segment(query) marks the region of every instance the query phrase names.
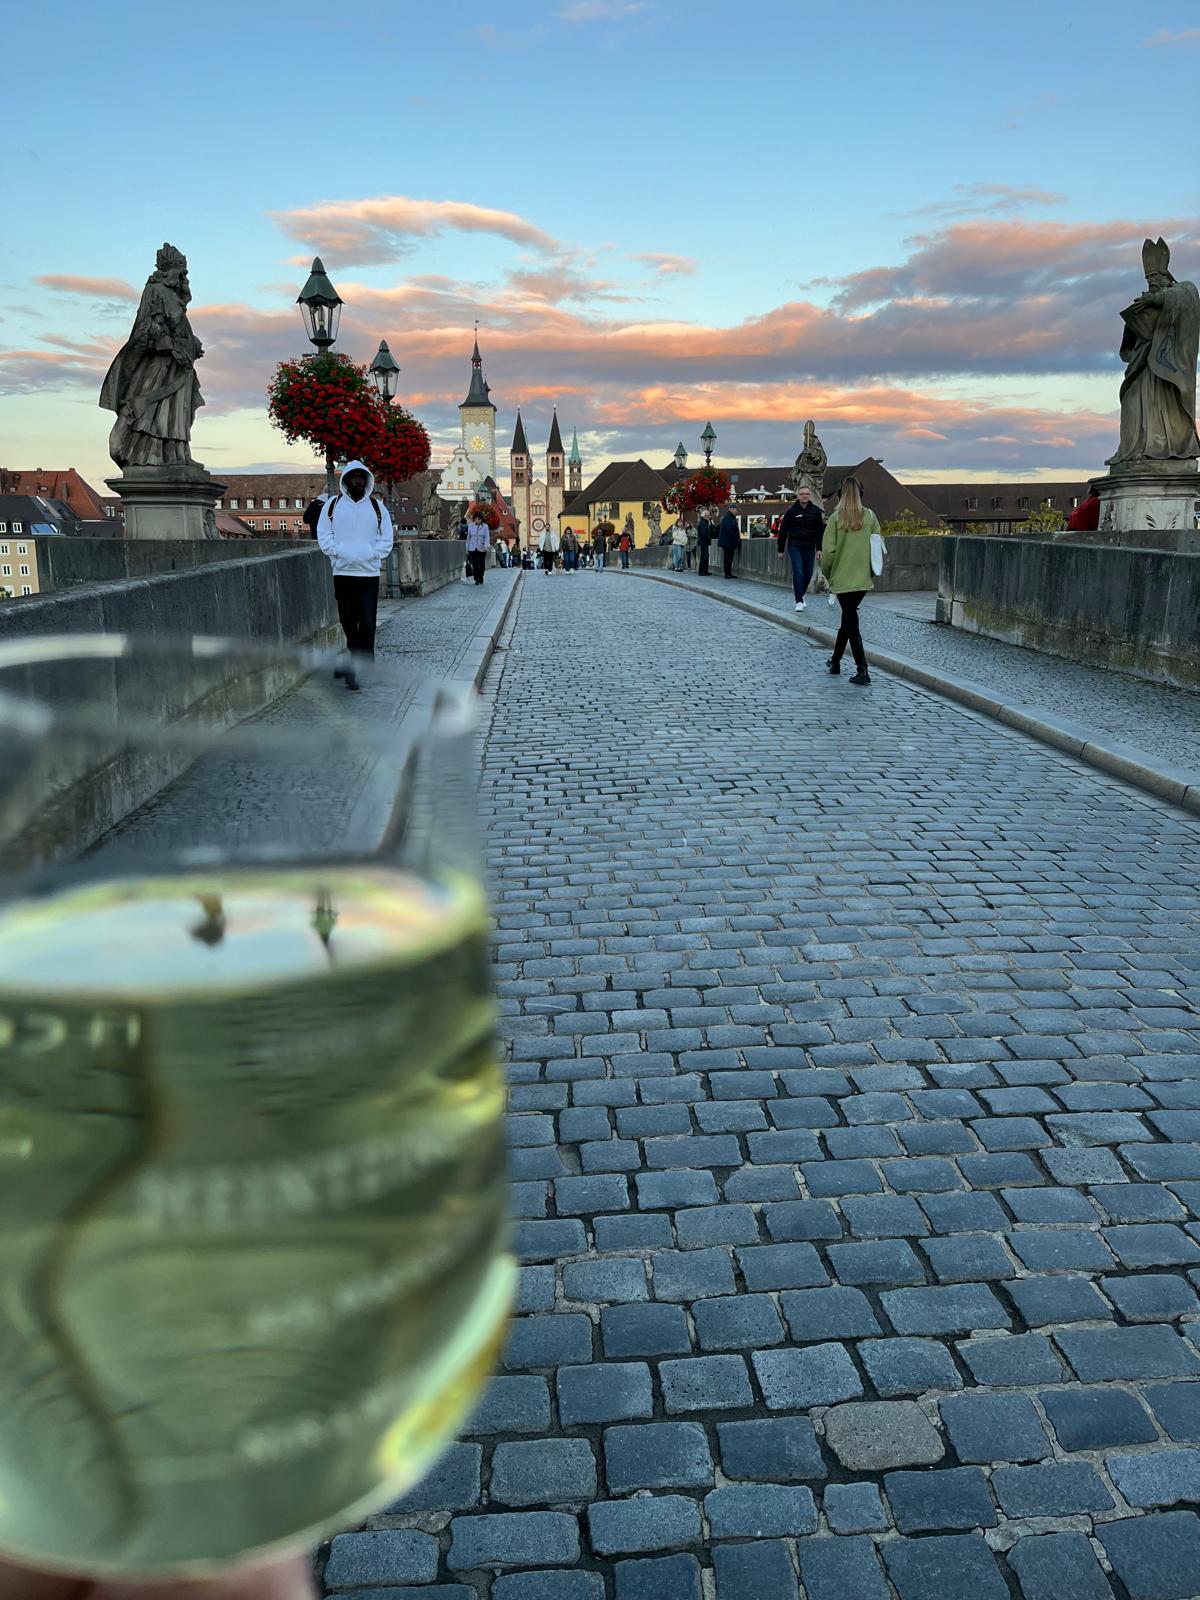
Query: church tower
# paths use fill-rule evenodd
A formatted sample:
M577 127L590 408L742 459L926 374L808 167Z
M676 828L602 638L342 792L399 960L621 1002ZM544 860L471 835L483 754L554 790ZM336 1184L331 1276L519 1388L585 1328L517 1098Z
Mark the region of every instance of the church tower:
M490 399L490 390L483 376L477 329L471 361L472 372L468 396L459 406L462 435L462 448L469 457L480 478L495 477L497 468L496 447L496 408Z
M551 528L558 529L559 517L564 507L564 466L565 454L555 407L546 455L547 523Z
M573 429L573 437L571 450L568 460L568 493L574 495L582 492L582 460L578 444L577 429Z
M519 523L522 544L527 547L530 542L532 523L530 505L530 458L521 415L518 409L510 457L511 494L510 501L511 508Z

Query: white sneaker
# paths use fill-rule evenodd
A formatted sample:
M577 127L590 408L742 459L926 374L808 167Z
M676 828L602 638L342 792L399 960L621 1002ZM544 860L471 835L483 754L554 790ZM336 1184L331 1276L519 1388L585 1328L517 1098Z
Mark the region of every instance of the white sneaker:
M805 602L803 599L796 602L794 608L795 612L800 612L806 610Z

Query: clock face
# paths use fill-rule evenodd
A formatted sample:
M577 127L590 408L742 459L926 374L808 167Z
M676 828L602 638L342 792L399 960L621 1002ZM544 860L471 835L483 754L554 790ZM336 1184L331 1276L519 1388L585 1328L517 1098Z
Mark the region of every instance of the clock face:
M474 451L481 451L485 446L485 441L480 435L476 434L470 439L470 448Z

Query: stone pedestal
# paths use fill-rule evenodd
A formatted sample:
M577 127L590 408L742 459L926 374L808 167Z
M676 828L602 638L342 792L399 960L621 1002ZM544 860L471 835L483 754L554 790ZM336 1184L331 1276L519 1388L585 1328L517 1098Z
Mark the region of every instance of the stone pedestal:
M224 494L225 486L215 481L199 463L174 466L129 468L123 477L106 480L108 487L123 500L126 539L210 540L219 538L215 514L216 503Z
M1114 470L1097 484L1101 504L1099 530L1115 532L1152 529L1194 530L1196 523L1196 509L1200 501L1200 472L1186 469L1186 463L1180 462L1168 471L1150 466Z

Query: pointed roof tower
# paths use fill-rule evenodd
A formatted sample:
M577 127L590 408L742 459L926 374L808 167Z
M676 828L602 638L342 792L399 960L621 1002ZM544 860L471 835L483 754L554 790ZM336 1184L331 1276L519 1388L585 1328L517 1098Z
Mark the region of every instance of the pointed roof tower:
M512 452L528 454L528 448L519 407L518 409L513 440L511 448Z
M547 454L563 455L563 447L556 407L554 410L552 423L547 450Z
M475 338L471 360L472 372L469 390L466 399L460 404L460 408L474 406L489 406L495 411L494 405L490 400L490 389L483 377L481 356L478 341L478 324L476 323Z
M569 464L576 465L582 465L582 459L579 447L577 435L577 429L573 429L572 447L568 459Z

